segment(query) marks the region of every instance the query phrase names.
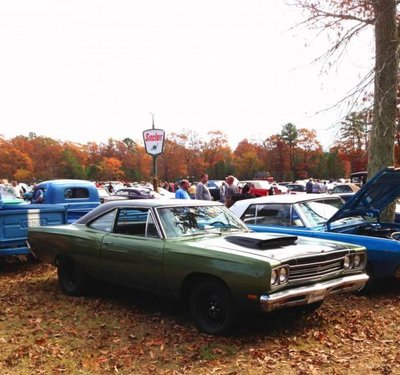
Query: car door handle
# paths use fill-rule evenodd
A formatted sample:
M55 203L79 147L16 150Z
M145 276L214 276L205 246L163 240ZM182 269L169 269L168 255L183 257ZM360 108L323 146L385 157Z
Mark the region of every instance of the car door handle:
M111 245L114 243L110 241L104 241L103 244L106 245Z

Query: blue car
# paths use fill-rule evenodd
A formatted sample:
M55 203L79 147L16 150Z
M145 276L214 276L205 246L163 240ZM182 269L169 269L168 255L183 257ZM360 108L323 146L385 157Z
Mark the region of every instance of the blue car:
M237 201L230 209L253 230L259 232L271 232L305 236L339 241L361 245L367 248L368 260L367 271L371 279L394 278L400 278L400 223L385 223L380 221L380 216L383 210L400 195L400 168L389 167L380 171L346 202L338 196L327 194L277 195Z

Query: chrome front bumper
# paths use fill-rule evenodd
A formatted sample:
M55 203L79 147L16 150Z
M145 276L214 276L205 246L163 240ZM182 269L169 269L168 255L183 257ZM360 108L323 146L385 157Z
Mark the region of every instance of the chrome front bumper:
M310 286L296 287L271 294L272 295L262 295L260 298L261 310L269 312L278 309L289 307L304 305L320 301L333 294L347 292L352 292L360 290L365 285L369 278L369 276L365 274L359 274L355 275L350 275L322 282L318 282Z

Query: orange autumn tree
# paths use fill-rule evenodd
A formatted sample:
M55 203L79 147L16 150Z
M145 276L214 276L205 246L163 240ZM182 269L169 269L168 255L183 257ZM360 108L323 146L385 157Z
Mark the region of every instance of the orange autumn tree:
M291 181L294 178L291 173L289 166L289 152L287 144L281 139L280 135L274 135L267 138L263 143L263 147L266 152L266 169L270 171L271 175L278 181L282 181L287 180Z
M247 139L245 139L239 143L237 147L233 153L234 157L234 165L237 178L242 179L255 179L258 174L264 169L263 163L259 156L260 150L260 146L254 143L250 143Z
M199 172L201 174L204 169L205 165L202 155L202 151L205 143L201 139L200 135L196 131L184 129L179 133L172 133L168 135L168 138L178 146L180 146L181 153L180 157L182 162L186 165L186 173L184 176L190 177L188 178L191 179L197 180L199 176L198 177Z
M87 156L87 164L86 169L87 177L92 180L100 180L100 172L99 165L102 159L100 146L94 142L89 142L81 146L83 151Z
M321 144L317 139L317 135L315 129L310 129L302 128L298 129L297 142L297 146L295 150L295 157L296 163L295 167L296 171L296 178L307 178L313 175L319 175L320 177L324 177L318 172L322 157L323 152Z
M88 155L84 151L81 145L70 142L65 142L63 145L60 168L61 173L63 178L86 179L87 177L87 171Z
M33 177L33 163L28 153L22 151L14 146L11 142L8 142L2 138L0 138L0 169L1 173L0 178L8 179L10 180L15 179L18 181L30 181Z
M176 181L188 175L188 170L186 164L182 160L181 155L185 153L186 151L182 145L178 145L175 141L172 140L167 137L164 144L164 153L157 158L158 166L158 177L159 181L163 181L172 182Z
M229 174L234 174L234 167L232 163L233 156L232 151L228 143L226 134L220 131L211 131L207 133L208 139L204 142L203 151L202 153L206 171L208 174L210 179L223 179Z
M63 174L61 166L63 146L60 142L48 137L38 136L34 133L30 133L28 137L22 136L15 137L11 141L12 145L20 151L20 152L27 153L32 161L33 165L32 174L37 180L44 180L63 177Z
M124 178L124 173L121 168L122 164L120 160L115 157L104 157L100 163L99 166L99 172L102 180L119 180Z

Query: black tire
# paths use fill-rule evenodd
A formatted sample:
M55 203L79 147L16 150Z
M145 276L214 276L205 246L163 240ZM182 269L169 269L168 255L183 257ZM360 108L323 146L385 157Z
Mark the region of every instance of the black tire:
M374 277L374 272L370 262L367 262L365 269L366 272L369 277L368 281L367 282L357 293L357 294L362 295L370 295L379 290L379 282L376 281Z
M235 306L230 292L226 286L221 282L214 280L204 280L197 283L191 292L189 304L191 316L197 328L203 332L212 335L218 335L225 334L231 331L237 319L237 310Z
M30 253L31 254L27 254L26 257L28 263L38 263L39 261L39 259L34 256L34 255Z
M73 260L69 258L63 257L58 260L57 265L58 281L61 289L64 294L74 296L79 296L85 294L86 280L84 273L80 269L77 263Z

